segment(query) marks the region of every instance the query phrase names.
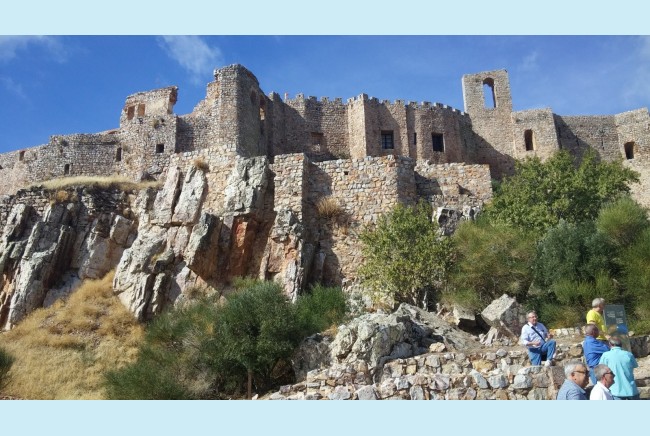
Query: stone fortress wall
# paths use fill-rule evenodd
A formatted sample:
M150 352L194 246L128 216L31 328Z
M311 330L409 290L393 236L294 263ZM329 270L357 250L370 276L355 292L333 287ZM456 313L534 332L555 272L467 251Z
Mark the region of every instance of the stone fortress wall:
M515 160L531 156L547 157L557 150L565 148L578 156L590 147L607 161L618 159L641 173L642 183L632 190L642 204L650 206L648 161L650 154L650 118L646 108L609 116L559 116L547 108L513 112L507 70L499 70L467 75L462 78L465 112L438 103L393 101L380 101L364 94L347 100L298 96L282 100L276 92L264 95L255 76L243 66L231 65L215 71L215 80L207 85L206 98L189 114L177 116L172 112L177 96L177 87L170 87L133 94L126 99L117 129L94 134L54 135L46 145L0 154L0 175L5 181L0 189L0 194L13 194L22 186L58 177L82 175L89 176L120 174L134 180L160 178L177 155L211 149L206 153L223 158L265 156L271 159L287 154L303 153L313 169L321 162L333 162L322 168L337 167L337 171L367 157L400 156L414 160L414 177L429 199L435 198L434 190L440 196L486 200L490 196L469 186L474 182L472 171L455 171L453 164L488 165L491 177L498 178L513 173ZM449 192L435 187L446 184L453 187Z

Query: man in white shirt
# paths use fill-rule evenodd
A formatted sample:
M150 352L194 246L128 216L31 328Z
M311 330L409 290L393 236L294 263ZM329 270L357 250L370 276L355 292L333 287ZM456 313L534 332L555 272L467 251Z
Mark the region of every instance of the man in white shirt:
M543 324L538 322L536 312L532 311L527 314L527 323L522 327L522 331L520 339L520 343L526 347L532 365L537 366L541 365L542 360L545 360L545 366L551 366L555 354L556 344L548 330Z
M600 364L594 367L594 372L598 381L591 391L589 399L592 400L615 400L609 389L615 382L614 380L615 376L614 374L608 366L603 364Z

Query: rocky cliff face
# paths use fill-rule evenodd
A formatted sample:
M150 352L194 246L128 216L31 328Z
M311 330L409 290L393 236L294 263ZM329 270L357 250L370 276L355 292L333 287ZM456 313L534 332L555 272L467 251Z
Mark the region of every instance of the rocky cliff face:
M295 297L304 279L305 266L302 226L291 209L274 212L269 165L265 157L235 160L226 178L228 186L221 195L208 196L209 182L205 168L192 164L170 168L162 188L123 192L118 189L75 188L53 191L34 188L3 199L3 207L8 211L0 239L0 328L9 329L32 311L70 293L86 278L98 278L115 268L114 291L125 306L140 320L149 319L165 307L186 299L196 289L210 290L237 276L249 275L279 280L289 296Z

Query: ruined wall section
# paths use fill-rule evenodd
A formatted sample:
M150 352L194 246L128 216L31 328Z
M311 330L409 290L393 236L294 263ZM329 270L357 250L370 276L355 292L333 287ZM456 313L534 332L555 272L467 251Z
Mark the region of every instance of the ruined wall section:
M274 109L279 103L274 100L273 139L273 150L291 152L304 152L311 161L322 161L349 157L348 136L348 123L347 108L340 98L330 100L326 96L318 100L314 97L305 98L301 93L294 99L289 99L284 102L281 110ZM282 124L282 128L277 125Z
M216 103L221 83L217 81L208 83L206 93L206 98L197 104L192 113L179 116L177 123L177 131L176 152L180 153L212 147L218 144L218 136L217 127L218 123L216 114L217 110Z
M618 154L624 158L624 165L638 172L640 176L640 183L632 185L631 189L633 198L645 207L650 207L650 119L647 108L644 108L615 115L618 134Z
M437 103L424 102L420 105L410 102L407 106L407 113L408 138L411 148L410 156L418 160L425 160L436 163L462 162L471 159L468 150L468 144L463 138L461 126L464 120L468 118L466 114L448 106ZM437 135L439 143L434 144L434 139ZM408 120L413 119L412 128ZM439 148L441 142L442 150Z
M556 129L554 116L550 108L514 112L512 115L513 157L519 160L535 156L543 160L549 157L559 149L558 137Z
M346 278L355 277L357 268L361 263L361 255L358 235L365 226L375 224L380 216L388 212L397 204L415 204L416 198L414 172L414 161L410 158L390 156L368 157L361 159L341 160L312 163L308 165L308 192L306 207L314 209L311 214L319 222L307 222L306 227L320 229L314 257L316 265L312 269L312 280L339 284ZM330 197L340 205L342 213L335 217L319 217L315 209L318 201L325 197Z
M366 119L368 100L368 96L362 93L359 97L348 99L348 132L350 156L354 159L359 159L369 155L368 144L368 140L366 132Z
M555 122L560 144L560 148L568 150L572 155L580 157L590 148L597 152L601 158L607 161L618 160L621 155L619 149L616 121L614 116L564 116L554 115Z
M177 87L173 86L134 94L127 97L120 119L119 139L121 150L120 160L115 166L120 173L136 180L153 178L157 179L164 173L170 158L176 151L177 119L173 112L173 108L177 98Z
M474 134L473 142L476 148L476 163L490 164L493 179L514 173L513 145L514 141L512 127L512 101L507 70L495 70L476 74L464 75L462 79L465 111L471 117Z
M258 80L251 72L241 65L231 65L215 71L215 81L219 83L213 111L216 127L216 145L220 145L226 153L233 152L242 157L249 157L266 155L266 137L262 125L262 118L266 118L266 98L260 89Z
M460 208L464 206L481 206L492 198L490 168L486 165L469 165L461 163L433 164L423 161L418 161L415 170L417 196L429 202L435 207Z

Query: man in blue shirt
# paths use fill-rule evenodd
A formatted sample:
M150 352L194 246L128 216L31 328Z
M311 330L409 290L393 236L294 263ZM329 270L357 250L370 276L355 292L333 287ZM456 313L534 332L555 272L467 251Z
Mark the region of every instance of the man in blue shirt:
M609 347L604 343L596 338L599 336L599 328L594 324L588 324L585 328L585 340L583 343L583 350L586 362L589 369L589 374L592 384L596 384L598 380L594 372L594 368L599 364L601 357L605 352L609 351Z
M527 347L528 354L532 365L537 366L541 365L542 360L546 360L545 366L551 366L553 358L555 354L556 344L555 340L551 339L552 336L544 325L538 322L536 312L532 311L527 314L528 322L522 327L522 331L520 339L520 343Z
M581 362L565 364L564 368L566 380L565 380L557 394L557 400L588 400L584 389L587 385L589 380L587 368Z
M615 399L624 400L637 400L640 398L639 391L635 383L633 370L639 366L632 353L626 351L621 348L621 338L612 335L609 340L612 349L601 356L600 363L608 366L615 375L616 383L610 388L611 392Z

